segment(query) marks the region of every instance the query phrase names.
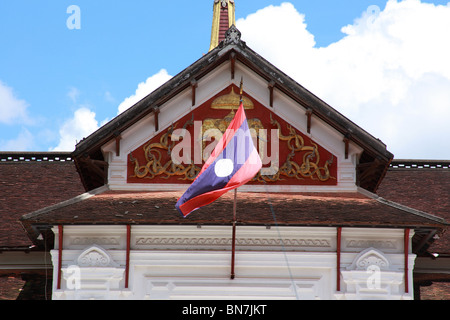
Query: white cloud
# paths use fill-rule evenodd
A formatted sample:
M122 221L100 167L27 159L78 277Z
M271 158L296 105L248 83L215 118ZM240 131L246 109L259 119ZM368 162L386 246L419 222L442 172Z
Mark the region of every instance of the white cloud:
M112 92L107 91L104 93L104 97L105 101L109 102L110 103L115 103L116 101L116 100L111 93Z
M23 128L17 137L13 139L6 141L0 141L0 150L11 151L31 151L34 147L34 138L33 134L28 131L27 129Z
M23 123L30 123L31 121L28 116L27 111L28 106L29 106L27 102L18 98L15 94L12 88L8 86L0 81L0 123L6 124Z
M341 28L344 34L342 39L323 48L315 47L314 37L307 29L304 15L300 14L291 3L284 3L277 7L271 6L237 21L237 25L248 45L308 89L366 130L385 142L397 158L450 158L450 145L447 140L450 135L450 44L447 37L450 26L450 6L440 6L422 3L418 0L388 0L385 10L375 10L373 5L350 25Z
M237 26L242 33L243 40L247 41L250 47L257 52L262 53L273 63L279 63L282 68L285 60L293 61L306 58L303 54L308 54L315 45L314 36L306 30L305 16L299 13L291 3L283 3L279 6L270 6L260 10L244 19L237 20ZM283 50L289 47L289 51Z
M97 122L96 118L96 114L87 107L81 107L80 109L76 110L73 117L65 122L61 127L59 131L60 138L59 138L59 145L50 151L73 151L77 142L88 136L99 128L98 120Z
M89 107L80 105L79 109L75 111L73 117L65 121L60 128L59 133L59 143L57 147L50 149L52 151L73 151L77 143L95 131L101 126L105 125L110 120L106 119L99 124L99 121L97 121L95 112L91 111ZM164 68L156 74L150 77L144 82L139 84L135 94L127 98L118 106L119 114L129 108L163 84L171 78L171 77ZM77 88L73 87L68 92L67 96L76 104L81 93ZM116 101L109 91L106 91L103 98L110 103Z
M81 93L76 87L71 87L67 95L71 100L73 103L77 103L79 97Z
M158 73L150 77L144 82L140 83L137 88L135 94L127 98L119 105L118 110L118 115L128 109L158 88L163 84L172 78L165 69L161 69Z

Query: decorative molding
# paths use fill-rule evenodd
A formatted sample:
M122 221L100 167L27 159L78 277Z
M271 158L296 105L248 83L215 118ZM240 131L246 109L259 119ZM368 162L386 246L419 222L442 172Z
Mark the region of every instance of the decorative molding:
M231 110L235 111L239 108L241 99L240 94L234 92L234 87L232 87L230 93L222 95L214 100L211 104L211 109L220 110ZM255 107L253 102L248 96L242 95L242 99L245 110L254 109ZM233 111L232 118L235 116ZM221 118L216 120L222 120Z
M258 299L262 300L271 299L291 299L296 297L303 300L327 299L327 294L321 288L326 280L321 276L317 276L292 279L264 279L238 278L232 281L225 279L209 279L205 281L202 277L187 278L183 277L177 278L152 278L145 276L142 281L144 288L144 299L149 300L158 300L181 299L185 300L198 299L229 299L235 297L237 294L242 297L246 296L251 299Z
M390 259L382 252L373 248L368 248L357 255L350 266L340 272L345 286L343 291L335 295L336 299L357 300L409 300L413 299L413 293L405 293L404 288L405 273L403 268L399 267L399 261L402 254L389 254ZM410 270L407 275L408 279L412 279L412 271Z
M306 137L293 127L287 123L282 126L278 120L270 112L271 129L278 129L278 142L284 144L280 149L291 151L284 154L273 163L271 169L276 168L275 172L266 173L262 169L251 181L263 183L265 189L267 183L275 183L281 180L291 179L295 184L307 185L311 184L338 185L336 157L325 149ZM175 163L171 153L177 145L178 137L174 139L174 133L179 124L178 122L171 125L159 139L152 139L145 144L129 154L128 183L150 183L156 179L161 181L176 177L181 181L194 181L202 167L190 158L182 159L182 163ZM239 107L239 95L235 93L232 86L231 93L220 96L212 102L210 108L232 110L225 118L213 119L208 118L203 120L201 130L202 136L211 129L220 131L222 135L233 119L235 113L233 108ZM258 139L267 141L267 129L259 118L248 119L249 128L255 130L258 134ZM189 128L194 126L195 135L194 114L191 119L185 118L185 122L182 128L183 138L187 131L190 136ZM249 109L255 108L251 99L244 96L244 106ZM262 154L266 153L264 144L259 144L258 151ZM204 141L201 147L203 151L207 148ZM287 131L287 135L282 133Z
M221 238L189 238L187 237L181 238L137 237L134 244L137 246L209 246L230 246L232 243L231 237ZM236 241L237 246L256 247L264 246L265 247L278 247L282 246L289 247L304 247L327 248L331 247L331 241L328 239L306 239L290 238L286 239L274 238L238 238Z
M347 243L346 247L349 248L372 248L370 247L381 249L396 249L397 247L394 241L386 240L348 240Z
M382 252L374 248L368 248L360 253L355 259L350 267L347 268L347 270L359 270L366 271L369 267L374 266L378 267L381 270L389 270L390 266L390 262Z
M77 260L77 265L81 267L92 267L96 268L103 267L115 267L120 266L114 262L109 254L105 250L98 246L94 245L81 253Z
M280 246L282 245L290 247L331 247L330 241L326 239L281 239L237 239L237 244L240 245L261 246L259 245L268 246Z
M150 245L154 246L165 245L227 245L231 244L231 237L227 238L164 238L142 237L137 237L135 243L136 246Z
M81 246L96 245L94 244L105 246L116 246L120 245L120 236L98 236L94 237L88 236L82 236L78 237L71 237L68 242L70 244L68 245Z
M394 159L390 165L390 170L413 170L418 169L416 170L444 169L442 170L450 169L450 160L424 160L398 159Z
M71 162L73 161L71 152L0 152L0 162Z

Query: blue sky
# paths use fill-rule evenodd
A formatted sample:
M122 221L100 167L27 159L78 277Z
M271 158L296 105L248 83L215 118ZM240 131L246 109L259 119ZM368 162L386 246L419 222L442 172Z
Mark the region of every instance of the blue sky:
M213 0L191 1L152 1L144 0L122 1L8 0L0 0L0 113L0 150L47 151L60 146L64 128L69 129L68 123L80 109L91 112L92 129L117 115L119 105L127 98L136 93L138 85L164 69L172 76L183 70L202 56L209 48ZM344 46L344 38L357 38L350 31L365 34L359 27L358 19L362 19L369 8L378 8L383 14L387 1L377 0L316 0L312 1L288 1L293 5L282 8L298 13L293 24L305 26L304 34L313 36L315 42L309 49L320 54ZM383 97L376 97L353 107L339 106L341 101L335 94L307 79L294 78L308 88L317 88L317 92L310 89L339 110L362 127L383 140L388 145L388 149L401 157L430 158L450 158L450 153L441 151L447 144L443 140L438 146L423 153L413 150L396 149L399 132L393 129L391 136L383 133L387 131L373 132L362 116L364 108L376 102L386 103ZM241 21L243 29L251 28L259 30L256 21L252 27L250 16L267 7L279 8L284 1L261 0L257 1L236 0L236 19ZM66 10L71 5L77 5L81 10L81 30L70 30L65 23L71 15ZM243 31L243 37L253 49L278 66L276 56L265 50L256 37L247 40ZM433 80L425 76L436 71L425 70L419 77L411 76L421 88L425 85L435 88ZM417 2L414 8L423 3L438 5L447 5L448 1L409 1ZM393 9L385 14L387 23L394 23L387 13L398 12ZM352 25L347 34L342 32L342 27ZM394 151L389 147L392 138ZM446 81L448 74L440 74ZM450 29L442 34L448 37ZM16 106L9 110L6 104ZM443 99L448 98L443 92ZM450 63L443 59L442 63Z

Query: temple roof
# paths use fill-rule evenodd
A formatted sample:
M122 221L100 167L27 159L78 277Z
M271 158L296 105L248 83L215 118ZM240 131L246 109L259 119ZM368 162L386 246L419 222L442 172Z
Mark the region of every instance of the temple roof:
M409 228L413 229L432 228L442 231L447 225L444 219L381 198L364 190L352 193L238 193L237 218L239 225L287 226L381 228ZM22 217L21 221L27 229L41 225L155 225L231 225L233 208L233 195L229 193L223 196L215 202L196 211L184 219L175 208L175 203L183 192L134 192L110 191L106 186L93 191L59 204L33 212Z
M380 186L377 194L388 199L415 209L427 212L450 221L450 160L417 160L399 159L393 161L389 170ZM428 249L429 252L450 255L450 234L448 231L438 237L441 237L435 240ZM429 236L434 237L435 235L430 232Z
M444 219L390 201L379 197L360 193L247 193L238 193L238 220L241 224L256 225L336 226L398 228L414 228L430 226L439 227L446 223ZM155 224L206 224L211 225L230 224L232 219L233 195L228 193L212 204L197 211L185 219L176 210L174 205L183 192L134 192L112 191L102 187L98 192L89 193L60 204L37 211L23 217L22 221L27 222L49 224ZM215 216L210 217L213 211Z
M76 196L84 192L83 188L71 157L70 153L36 152L0 152L0 251L5 250L29 248L33 243L23 228L19 220L21 216L37 209L53 205Z
M313 117L317 117L340 133L344 139L356 144L364 150L357 170L359 186L370 191L375 192L385 173L393 156L387 149L385 144L348 119L322 100L310 92L274 66L247 46L241 39L239 30L233 25L227 32L225 40L214 49L123 113L77 144L73 156L86 190L92 190L104 185L107 180L106 164L101 151L101 147L110 141L115 140L117 136L147 115L159 112L159 107L185 90L190 90L192 86L214 69L229 61L238 61L247 67L266 81L271 88L275 88L296 102L300 107L308 110Z
M2 152L0 156L1 175L0 188L1 201L0 206L1 230L0 249L28 248L34 243L28 238L37 239L36 227L60 224L76 225L93 224L230 224L232 205L231 195L226 195L212 204L184 219L175 211L174 204L182 192L113 192L104 187L90 193L83 193L83 189L69 153L28 153ZM359 193L284 193L238 193L238 220L241 225L285 225L397 228L412 228L416 229L415 246L430 234L434 235L426 241L432 244L428 252L450 254L450 234L441 232L447 225L444 219L450 220L448 191L450 161L395 160L391 165L379 193L382 198L361 189ZM423 249L428 249L427 243L422 243ZM212 220L210 213L216 212Z

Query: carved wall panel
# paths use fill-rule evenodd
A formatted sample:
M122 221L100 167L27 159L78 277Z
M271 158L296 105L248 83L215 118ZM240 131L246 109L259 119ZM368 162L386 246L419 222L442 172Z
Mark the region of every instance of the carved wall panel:
M233 118L239 104L239 89L234 85L227 88L160 133L152 139L135 150L128 155L128 164L127 183L156 183L189 184L194 180L209 155L219 140L220 134L224 132ZM319 145L254 99L244 94L244 104L249 125L253 132L253 138L263 162L263 170L252 180L252 184L313 185L337 185L337 157ZM275 137L270 133L275 132Z

